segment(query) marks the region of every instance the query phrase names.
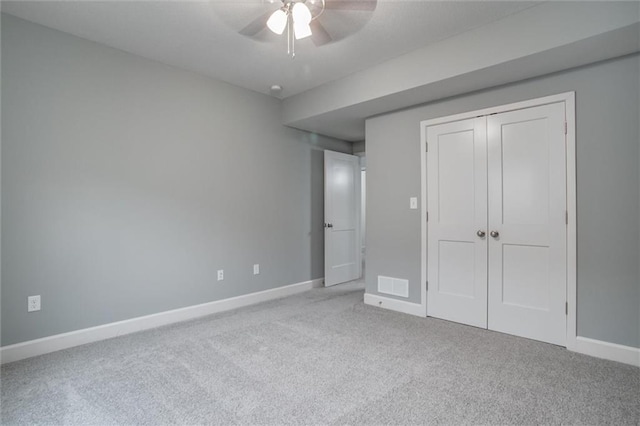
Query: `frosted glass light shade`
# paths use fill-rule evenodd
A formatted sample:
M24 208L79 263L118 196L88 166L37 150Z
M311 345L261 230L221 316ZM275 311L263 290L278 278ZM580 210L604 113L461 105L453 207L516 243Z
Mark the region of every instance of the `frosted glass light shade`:
M281 35L286 27L288 18L286 13L281 8L272 14L267 21L267 25L270 30L276 34Z
M312 17L311 13L308 7L304 4L300 2L296 2L292 9L292 13L293 19L295 24L304 24L308 25L311 21Z
M295 22L294 20L294 29L295 37L297 40L302 39L308 37L312 35L312 32L310 27L308 23L303 23Z

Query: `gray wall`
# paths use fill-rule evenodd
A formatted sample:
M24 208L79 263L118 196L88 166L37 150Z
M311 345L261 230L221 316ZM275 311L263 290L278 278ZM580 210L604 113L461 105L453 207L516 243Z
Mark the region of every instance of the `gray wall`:
M323 147L350 153L350 144L282 127L279 100L138 57L14 18L2 16L2 346L9 344L323 277ZM26 313L27 295L42 295L42 311ZM216 269L225 269L225 281L216 282ZM252 264L260 263L261 275L252 276Z
M366 150L366 146L365 141L356 141L358 142L353 142L352 147L353 154L364 154Z
M428 104L422 106L369 119L366 124L367 166L367 233L366 292L376 293L378 275L410 279L409 301L420 303L420 210L409 210L408 198L420 195L420 121L427 119L570 91L576 91L577 141L578 335L614 343L640 347L640 210L639 139L640 60L638 55L627 57L523 82Z

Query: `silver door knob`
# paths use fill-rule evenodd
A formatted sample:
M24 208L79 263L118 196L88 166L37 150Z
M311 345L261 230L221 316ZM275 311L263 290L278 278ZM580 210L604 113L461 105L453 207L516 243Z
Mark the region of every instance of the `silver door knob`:
M478 230L476 234L477 234L477 236L481 238L485 237L486 233L484 232L486 231Z
M497 231L491 231L490 233L491 237L495 238L499 237L499 232Z

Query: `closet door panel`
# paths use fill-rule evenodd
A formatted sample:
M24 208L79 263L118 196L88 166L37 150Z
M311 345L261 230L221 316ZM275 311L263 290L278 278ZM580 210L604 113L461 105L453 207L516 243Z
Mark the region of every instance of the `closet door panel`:
M429 290L427 297L427 315L485 328L487 324L487 244L486 237L479 237L476 231L486 232L486 118L475 118L466 120L428 127L427 132L428 150L427 159L428 210L429 214L427 255Z
M566 300L566 181L564 115L564 103L559 103L488 116L487 122L488 142L488 170L489 230L498 233L489 237L488 304L488 328L494 330L557 344L564 345L566 338L565 304Z

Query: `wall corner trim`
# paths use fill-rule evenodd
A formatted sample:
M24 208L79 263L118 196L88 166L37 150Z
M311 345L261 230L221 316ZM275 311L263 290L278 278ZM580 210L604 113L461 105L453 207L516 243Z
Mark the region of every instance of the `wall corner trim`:
M311 280L257 292L153 314L83 329L10 345L0 348L0 363L3 364L107 339L137 332L235 309L304 292L313 288L323 287L324 278Z
M391 310L403 313L422 317L426 317L426 311L425 306L419 304L381 296L368 293L364 293L364 304Z
M628 364L633 366L640 367L640 348L632 347L603 341L584 337L577 336L573 347L568 349L579 353L618 362Z

